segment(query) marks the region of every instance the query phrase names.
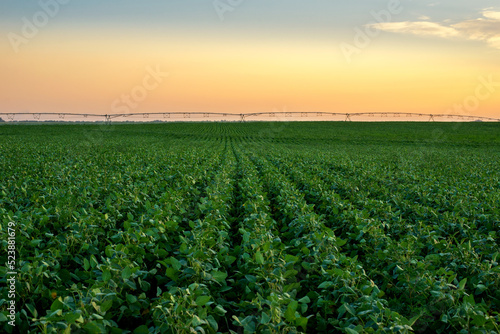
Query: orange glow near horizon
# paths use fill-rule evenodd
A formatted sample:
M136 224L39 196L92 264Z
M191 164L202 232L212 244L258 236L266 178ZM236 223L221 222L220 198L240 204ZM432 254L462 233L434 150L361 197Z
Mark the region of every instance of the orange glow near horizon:
M415 48L396 48L390 41L380 40L378 44L366 49L353 64L346 63L333 37L330 45L324 40L316 43L300 40L279 41L229 37L202 42L195 36L187 34L173 38L151 35L146 38L132 35L127 39L114 39L112 34L97 34L93 40L76 31L63 33L48 33L32 41L18 55L1 45L2 59L0 66L0 101L4 112L80 112L112 115L115 101L142 84L148 67L170 73L155 89L149 90L145 99L128 108L132 112L197 111L239 113L281 110L347 112L383 111L390 112L453 113L454 105L464 103L469 96L474 95L479 82L478 78L492 76L500 83L500 76L495 65L496 54L474 58L477 51L462 47L463 57L456 59L457 47L451 50L435 48L423 54ZM487 99L482 98L476 108L464 114L481 116L500 117L500 86Z

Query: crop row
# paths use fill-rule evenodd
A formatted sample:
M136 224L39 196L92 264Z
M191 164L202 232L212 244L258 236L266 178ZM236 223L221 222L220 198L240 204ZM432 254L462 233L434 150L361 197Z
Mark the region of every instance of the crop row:
M79 331L91 333L293 333L316 332L374 333L447 332L498 333L500 319L499 212L500 188L496 157L447 146L416 150L386 140L386 145L333 142L328 133L318 137L288 132L284 124L183 124L175 125L114 126L84 134L93 141L82 142L77 126L71 134L63 126L50 128L50 139L43 141L39 135L16 134L23 140L0 138L0 241L7 248L7 225L16 223L17 271L16 281L17 325L20 332L67 333ZM0 286L0 326L6 333L13 330L6 323L6 285ZM7 269L0 263L0 277L5 278ZM322 130L330 125L313 125Z

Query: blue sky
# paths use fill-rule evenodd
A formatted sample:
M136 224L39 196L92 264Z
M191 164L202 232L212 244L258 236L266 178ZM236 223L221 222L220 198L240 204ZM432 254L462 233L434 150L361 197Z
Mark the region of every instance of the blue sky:
M143 27L160 25L165 26L177 25L197 29L211 28L223 30L228 26L245 29L276 28L297 28L325 33L324 28L331 27L349 27L363 23L370 18L370 11L386 9L389 1L379 0L338 1L326 0L293 1L289 0L242 0L240 5L236 6L234 11L227 14L224 23L219 21L212 0L162 0L146 1L118 0L89 0L85 1L69 0L67 4L62 6L63 15L56 20L69 24L78 24L84 26L116 26L128 25ZM450 1L417 0L407 1L402 0L401 4L405 10L397 18L401 20L412 20L422 15L428 16L433 20L460 20L477 17L478 12L485 8L499 6L498 1L488 0L474 1L466 0ZM4 0L0 5L0 17L11 25L17 25L20 16L29 16L40 9L39 1Z

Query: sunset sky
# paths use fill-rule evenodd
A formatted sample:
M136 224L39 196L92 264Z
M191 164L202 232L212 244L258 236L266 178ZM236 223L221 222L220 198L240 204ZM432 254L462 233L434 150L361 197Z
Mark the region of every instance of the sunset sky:
M500 4L497 0L390 1L368 0L346 1L320 0L152 0L148 1L114 0L53 0L27 1L5 0L0 5L0 112L68 112L99 113L189 111L256 112L287 108L294 111L458 113L481 116L500 117Z

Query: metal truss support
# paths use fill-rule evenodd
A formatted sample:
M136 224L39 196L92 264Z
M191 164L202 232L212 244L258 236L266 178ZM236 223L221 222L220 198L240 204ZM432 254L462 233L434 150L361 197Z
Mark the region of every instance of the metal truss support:
M449 119L459 121L487 121L500 122L499 118L464 115L434 114L396 112L372 112L350 113L310 112L291 112L286 110L284 111L258 112L252 113L229 114L229 113L193 112L172 112L150 113L113 114L109 115L97 114L63 113L38 113L23 112L15 113L10 112L4 113L0 113L0 116L6 117L8 121L14 121L17 119L32 119L42 122L45 120L57 119L64 120L67 116L69 121L73 121L75 116L86 119L90 116L104 119L104 123L111 123L112 119L120 117L138 116L146 119L153 115L167 119L177 117L174 115L183 115L184 119L194 118L195 120L199 117L208 118L215 116L218 120L222 115L224 119L231 117L240 117L240 121L245 122L248 117L261 116L275 118L279 121L285 118L292 118L295 116L305 117L314 116L328 116L345 117L345 121L354 121L358 116L377 117L385 118L389 117L420 117L423 121L436 122L442 119Z

